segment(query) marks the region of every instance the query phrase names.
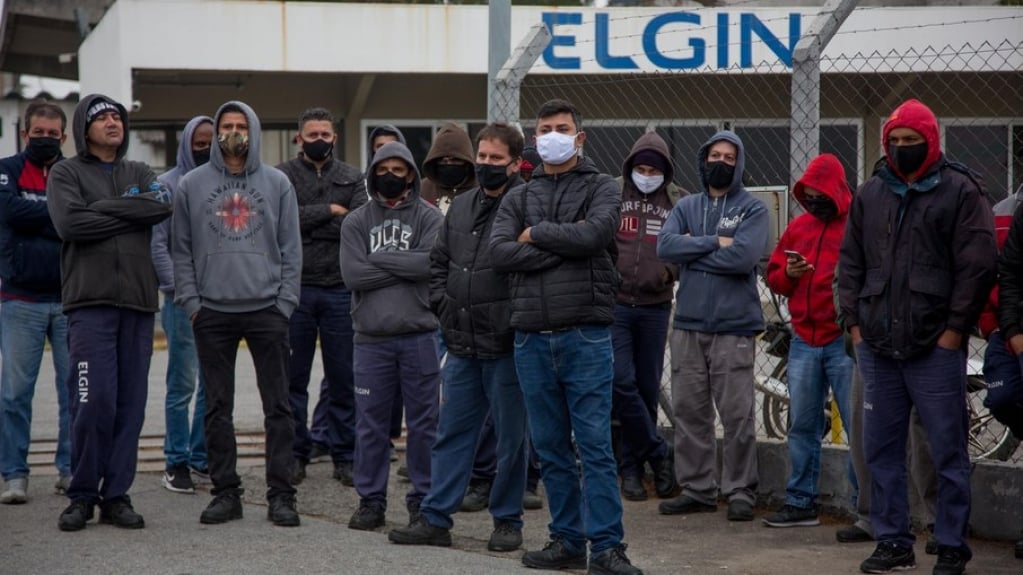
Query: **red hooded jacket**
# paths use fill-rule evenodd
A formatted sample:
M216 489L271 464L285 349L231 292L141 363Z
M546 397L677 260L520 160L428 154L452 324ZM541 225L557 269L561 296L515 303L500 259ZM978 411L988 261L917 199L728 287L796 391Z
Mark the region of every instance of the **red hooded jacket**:
M851 195L842 165L834 155L822 154L813 160L793 189L793 196L803 205L806 198L805 189L809 187L824 194L834 202L837 208L837 215L826 222L807 212L792 220L779 240L768 264L766 281L772 291L787 298L794 332L810 345L817 347L827 345L842 335L841 329L837 323L832 284L851 199ZM787 257L784 250L798 251L814 268L799 278L790 278L786 274Z

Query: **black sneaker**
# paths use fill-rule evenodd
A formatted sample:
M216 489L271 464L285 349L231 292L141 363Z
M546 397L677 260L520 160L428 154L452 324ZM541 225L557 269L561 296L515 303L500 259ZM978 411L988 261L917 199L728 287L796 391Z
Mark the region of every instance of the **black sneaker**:
M1019 559L1023 559L1023 539L1021 539L1016 542L1014 549L1015 558Z
M88 521L92 519L94 514L94 506L83 500L75 500L60 514L58 522L58 526L61 531L76 531L84 529Z
M563 569L584 569L588 566L585 551L573 552L566 548L560 539L552 539L540 551L527 551L522 557L521 561L527 567L550 570Z
M739 522L752 521L754 518L753 508L752 504L744 500L736 499L728 502L727 517L728 521Z
M620 545L590 557L589 564L588 574L597 575L642 575L643 571L632 565L625 552L626 548L625 544Z
M134 510L128 496L123 496L100 503L99 523L110 524L120 528L129 529L140 529L145 527L145 523L143 517Z
M408 526L395 528L389 532L388 539L393 543L405 545L424 545L446 547L452 546L450 530L445 528L432 525L421 515Z
M660 503L658 507L659 514L672 515L697 513L708 512L716 512L718 509L716 505L706 504L696 500L686 495L681 495L672 499Z
M915 556L912 548L902 546L890 541L881 541L877 546L872 555L861 563L860 569L862 573L877 574L889 573L893 571L914 569L916 567Z
M873 536L868 532L855 524L836 531L836 540L840 543L855 543L873 541Z
M297 486L301 484L306 477L306 467L309 462L299 459L295 459L291 477L291 482L292 486Z
M194 466L190 464L189 467L191 474L195 476L199 481L206 482L210 482L210 472L208 467L200 467Z
M187 464L178 464L167 468L164 473L162 479L162 486L171 491L177 493L195 494L195 485L193 481Z
M297 512L295 496L291 494L281 494L270 499L268 508L267 517L274 525L288 527L300 525L300 518Z
M330 454L329 447L321 443L313 442L310 450L309 459L309 463L312 464L330 461Z
M771 527L778 527L782 528L787 527L812 526L821 525L815 508L802 508L789 505L784 505L782 509L777 512L766 517L762 520L765 525Z
M350 529L370 531L385 525L385 513L382 507L363 501L350 519L348 526Z
M492 485L490 481L481 480L471 482L461 503L460 511L465 512L476 512L481 511L487 508L489 504L489 498Z
M622 493L625 499L631 501L643 501L647 500L647 493L641 478L637 476L624 476L622 479Z
M966 565L972 557L972 553L967 546L957 547L939 545L937 561L933 570L933 575L962 575L965 571Z
M200 517L200 523L205 524L221 524L233 520L241 519L243 516L243 510L239 491L225 491L215 496L211 502L203 512Z
M493 552L507 552L516 550L521 547L523 540L521 530L510 522L506 521L498 521L492 533L488 542L487 549Z
M353 466L353 462L342 462L335 465L333 474L333 478L339 481L344 485L350 487L354 486Z
M650 463L654 473L654 483L657 496L662 499L666 499L672 497L678 488L678 484L675 475L673 456L669 455L656 462Z
M537 510L543 508L543 499L536 489L531 490L527 489L524 493L523 502L523 508L527 510Z

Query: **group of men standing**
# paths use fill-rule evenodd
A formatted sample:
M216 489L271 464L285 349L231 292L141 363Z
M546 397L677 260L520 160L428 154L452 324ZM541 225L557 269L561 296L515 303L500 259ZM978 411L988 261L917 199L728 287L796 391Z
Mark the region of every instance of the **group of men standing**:
M31 396L45 339L51 342L62 412L57 485L71 500L57 522L62 531L83 530L98 505L101 521L125 528L145 527L129 498L146 398L158 291L165 295L161 320L169 343L165 488L193 493L192 473L209 474L213 497L200 522L218 524L243 517L233 422L236 354L243 338L253 355L266 428L267 518L279 526L299 525L295 494L316 443L326 443L337 480L356 489L361 501L348 526L369 531L384 525L394 410L403 404L408 428L408 524L388 534L395 544L451 545L452 516L461 506L487 419L493 428L497 464L488 503L494 522L490 551L519 549L530 442L538 457L552 517L549 544L522 557L524 565L541 569L588 568L590 573L641 573L626 557L621 498L645 500L648 464L663 515L712 512L724 496L729 521L752 521L758 483L753 388L756 337L764 327L756 272L768 242L768 209L742 185L747 153L739 136L726 130L713 135L696 154L701 193L687 194L672 183L675 169L665 140L650 132L635 142L617 182L579 153L586 139L578 109L564 100L547 101L537 114L535 141L541 164L521 175L525 139L515 126L491 123L477 134L475 152L438 150L427 163L425 182L397 129L379 132L366 173L333 157L334 119L327 110L312 107L299 118L300 155L275 169L260 162L260 120L248 105L234 100L185 125L176 168L157 179L147 165L126 160L128 119L124 106L100 94L80 101L71 126L78 155L61 158L66 118L54 104L32 104L25 113L25 152L0 163L0 256L3 374L0 396L0 468L6 483L2 503L25 502ZM937 575L961 574L971 554L965 542L970 497L965 402L965 344L994 282L997 257L990 209L970 171L943 158L931 110L911 99L884 126L885 159L853 198L838 160L826 153L812 162L792 193L806 211L785 231L768 264L767 285L789 299L795 332L788 377L792 399L791 476L784 508L763 520L771 527L815 525L823 399L831 388L845 422L864 420L849 436L860 445L870 471L871 529L838 537L880 542L861 570L878 574L915 565L905 500L905 443L911 406L918 412L938 470ZM1023 351L1016 280L1023 223L1015 222L1002 263L1002 330L1014 354ZM316 442L307 426L309 377L318 340L324 361L325 437ZM675 450L656 433L657 401L666 339L670 344ZM842 342L843 331L851 336L863 381L863 405L849 405L853 363ZM723 471L716 475L715 412L724 426ZM611 415L620 423L624 456L616 463L612 448ZM838 309L830 300L837 281Z

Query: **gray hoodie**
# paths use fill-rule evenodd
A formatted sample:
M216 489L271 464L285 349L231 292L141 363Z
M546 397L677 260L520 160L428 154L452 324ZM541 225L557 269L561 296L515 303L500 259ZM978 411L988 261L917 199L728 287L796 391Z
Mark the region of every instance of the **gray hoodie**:
M398 141L407 146L407 142L403 133L400 129L393 125L389 124L382 124L372 129L367 140L367 154L366 152L367 163L366 174L368 178L370 168L373 162L374 156L374 152L372 148L374 139L380 135L392 135L396 137Z
M439 325L429 303L430 253L443 220L441 212L420 197L421 180L410 151L403 143L391 142L381 147L374 156L367 176L370 201L348 215L341 227L341 269L346 284L353 293L352 316L355 341L361 343L381 341L397 336L435 331ZM392 207L377 194L372 175L376 165L389 158L400 158L408 164L414 175L411 189L405 200Z
M210 162L193 170L180 179L174 201L171 250L174 265L175 301L190 317L202 307L229 313L244 313L275 306L288 318L299 302L302 255L297 205L293 186L282 172L260 161L261 133L259 119L249 106L239 101L231 101L220 107L215 116L214 126L218 126L226 107L235 107L245 114L249 127L249 148L243 173L233 175L228 172L219 145L212 145Z
M689 195L680 199L671 212L658 237L657 254L660 259L679 264L680 272L674 328L711 333L751 335L763 330L764 325L757 280L757 267L768 241L768 213L765 205L742 186L745 158L744 146L738 136L730 131L720 131L713 136L698 150L697 159L703 193ZM706 185L706 160L710 145L723 140L735 144L738 150L734 174L728 191L723 197L711 198ZM719 237L732 237L733 244L720 248Z
M173 263L171 257L170 244L171 218L162 222L153 228L152 251L153 262L159 279L159 290L172 299L174 295ZM192 139L197 128L204 123L212 124L213 120L207 116L200 115L191 119L184 128L177 152L177 161L175 167L156 178L166 185L172 197L177 188L181 177L196 167L192 151Z

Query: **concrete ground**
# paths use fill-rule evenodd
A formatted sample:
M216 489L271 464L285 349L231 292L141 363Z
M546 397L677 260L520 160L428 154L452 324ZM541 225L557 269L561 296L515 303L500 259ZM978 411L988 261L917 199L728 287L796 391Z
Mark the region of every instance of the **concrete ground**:
M198 517L210 498L205 484L197 495L174 494L160 487L163 387L166 352L155 352L139 474L131 492L136 509L146 517L147 527L137 532L91 523L83 533L62 533L55 526L66 499L53 494L52 440L56 435L56 406L51 371L44 367L35 401L33 464L29 504L0 507L0 574L197 574L201 573L255 575L278 573L324 574L329 573L434 574L525 573L520 561L522 551L500 554L485 550L492 524L486 512L456 514L452 549L395 546L387 541L386 530L408 522L402 495L410 487L396 476L398 463L392 464L387 528L367 533L346 528L358 500L354 491L331 478L331 464L309 465L307 478L297 492L303 524L297 528L275 528L265 518L263 471L258 457L241 457L240 466L246 488L245 519L222 526L199 525ZM758 509L755 523L729 523L722 508L718 513L686 517L658 515L656 498L643 502L624 502L628 556L649 575L685 573L748 575L834 574L857 573L859 563L873 551L872 544L837 544L833 532L844 522L831 520L815 528L767 529L758 521L768 510ZM236 425L243 433L244 453L259 453L261 416L250 357L239 353ZM967 572L976 575L1023 574L1023 561L1013 559L1011 543L972 540L975 556ZM546 542L547 509L525 512L524 549L538 549ZM922 540L917 544L918 573L932 569L934 558L924 554ZM312 381L319 382L320 368L315 368Z

